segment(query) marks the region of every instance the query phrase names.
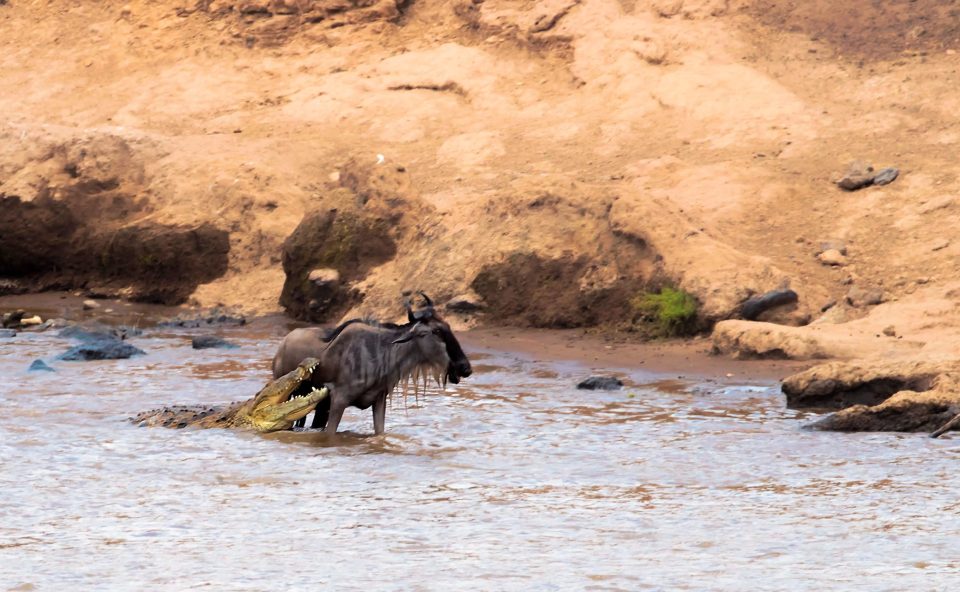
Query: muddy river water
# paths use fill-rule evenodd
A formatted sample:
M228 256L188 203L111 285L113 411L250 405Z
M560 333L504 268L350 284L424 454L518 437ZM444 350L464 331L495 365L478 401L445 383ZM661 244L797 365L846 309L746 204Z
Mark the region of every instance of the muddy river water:
M0 341L0 590L656 590L943 590L960 580L960 479L960 439L931 440L921 435L812 433L800 429L807 418L785 409L775 383L677 382L647 371L609 368L629 382L621 392L584 392L572 387L591 367L472 346L469 335L463 340L477 371L460 385L391 403L385 436L373 437L370 411L348 410L337 442L313 431L266 436L226 430L175 430L135 427L124 420L136 412L171 403L213 404L250 397L269 376L268 361L285 329L281 324L256 324L221 331L240 349L192 351L187 330L153 331L131 340L148 355L121 361L59 362L52 359L71 344L48 331ZM49 360L57 373L26 373L35 358Z

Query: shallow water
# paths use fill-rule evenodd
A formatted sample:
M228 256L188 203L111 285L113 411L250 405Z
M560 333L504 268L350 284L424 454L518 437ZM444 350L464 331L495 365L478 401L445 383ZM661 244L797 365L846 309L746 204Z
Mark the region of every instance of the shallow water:
M49 332L0 341L0 405L0 590L297 590L337 588L348 590L944 590L960 573L957 480L959 441L898 434L843 435L801 431L805 418L785 409L775 384L678 383L648 372L616 370L631 386L619 392L583 392L571 387L592 369L575 364L531 361L509 353L467 348L478 372L461 384L404 401L398 397L387 413L387 435L373 438L370 411L348 410L338 442L312 431L265 436L226 430L175 430L134 427L125 417L169 403L214 404L251 397L269 376L268 361L285 329L276 324L222 330L240 349L192 351L186 329L132 339L148 356L109 362L58 362L51 359L71 344ZM35 357L48 360L58 373L27 374L26 368Z

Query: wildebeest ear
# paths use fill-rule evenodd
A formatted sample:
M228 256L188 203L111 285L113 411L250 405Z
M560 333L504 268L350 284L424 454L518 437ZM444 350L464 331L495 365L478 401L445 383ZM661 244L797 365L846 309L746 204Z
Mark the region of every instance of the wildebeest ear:
M416 334L416 330L420 323L416 323L402 335L398 338L393 341L392 344L398 344L407 342L411 340Z
M426 306L431 308L433 307L433 303L431 299L422 291L418 291L418 292L422 297Z

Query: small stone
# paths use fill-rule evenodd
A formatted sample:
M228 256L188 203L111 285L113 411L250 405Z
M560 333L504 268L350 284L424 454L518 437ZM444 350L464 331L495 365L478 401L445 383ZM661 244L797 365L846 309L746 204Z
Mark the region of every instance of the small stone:
M884 328L882 331L883 334L890 337L896 337L896 332L895 327L891 325Z
M885 168L878 172L872 179L872 184L880 186L888 184L894 181L899 176L899 170L895 168Z
M859 161L853 161L848 167L847 172L835 183L842 189L848 191L853 191L872 185L875 174L873 167L865 162Z
M837 305L837 301L836 299L832 299L819 308L822 313L827 311L836 306Z
M54 372L56 371L42 360L38 359L32 362L28 369L29 372Z
M616 377L608 376L592 376L577 384L577 389L588 390L617 390L623 387L623 382Z
M829 249L819 254L817 257L822 264L830 266L844 266L847 262L845 257L838 249Z
M92 299L83 300L82 307L83 310L91 310L95 309L100 308L100 304Z
M854 286L848 292L846 296L846 300L848 304L855 307L870 306L876 305L882 303L884 299L883 291L879 289L867 289Z
M950 245L950 241L946 239L942 239L935 242L930 246L930 251L934 252L945 249Z

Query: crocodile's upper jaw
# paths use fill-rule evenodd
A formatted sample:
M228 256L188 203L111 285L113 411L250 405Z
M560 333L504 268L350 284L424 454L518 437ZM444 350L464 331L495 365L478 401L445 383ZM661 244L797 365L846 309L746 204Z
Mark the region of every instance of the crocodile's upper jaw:
M302 383L310 378L319 363L316 358L307 358L294 370L268 384L255 396L248 414L248 419L253 428L261 432L269 432L290 429L295 421L304 417L314 409L317 403L329 394L328 388L314 389L306 396L290 399L292 395Z

